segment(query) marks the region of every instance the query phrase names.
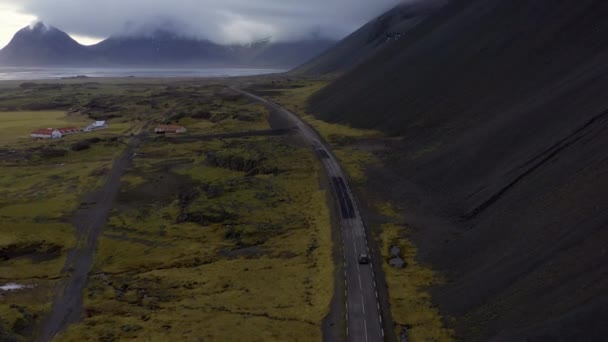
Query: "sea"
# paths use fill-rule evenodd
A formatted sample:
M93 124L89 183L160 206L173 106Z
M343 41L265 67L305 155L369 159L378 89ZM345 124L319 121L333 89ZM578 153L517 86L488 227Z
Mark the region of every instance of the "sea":
M56 79L83 78L87 77L94 78L118 78L126 77L149 78L207 78L230 77L262 75L281 73L287 71L280 69L248 68L47 68L25 67L0 67L0 81L17 80L51 80Z

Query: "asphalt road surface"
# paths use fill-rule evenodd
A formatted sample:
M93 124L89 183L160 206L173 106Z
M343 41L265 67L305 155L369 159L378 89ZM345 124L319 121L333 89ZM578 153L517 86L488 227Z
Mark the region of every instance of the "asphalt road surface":
M384 333L381 312L372 260L370 264L359 264L358 259L359 254L364 253L370 256L366 231L350 186L344 172L335 158L318 134L296 115L265 99L238 89L233 89L254 100L264 104L289 120L300 132L315 150L326 170L333 187L340 210L344 257L344 272L346 299L346 330L347 341L384 341Z

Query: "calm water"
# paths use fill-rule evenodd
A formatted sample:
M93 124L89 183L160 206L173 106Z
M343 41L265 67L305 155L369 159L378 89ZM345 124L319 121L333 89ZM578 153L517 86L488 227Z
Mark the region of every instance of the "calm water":
M279 73L284 72L287 70L273 69L235 68L126 68L32 68L10 67L0 67L0 80L28 80L59 79L79 76L96 77L137 77L152 78L175 77L183 78L198 77L223 77L246 76Z

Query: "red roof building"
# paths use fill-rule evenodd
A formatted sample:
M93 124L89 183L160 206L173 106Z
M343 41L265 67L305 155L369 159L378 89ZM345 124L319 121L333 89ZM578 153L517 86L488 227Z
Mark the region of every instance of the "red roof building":
M40 139L48 139L52 138L54 139L58 139L63 137L63 134L58 129L50 128L42 128L36 130L29 135L33 138Z
M159 134L170 133L184 133L188 130L186 128L182 126L172 125L160 125L155 128L155 133Z
M66 135L75 134L79 132L80 131L78 128L74 127L66 127L64 128L58 128L58 130L63 134L61 135Z

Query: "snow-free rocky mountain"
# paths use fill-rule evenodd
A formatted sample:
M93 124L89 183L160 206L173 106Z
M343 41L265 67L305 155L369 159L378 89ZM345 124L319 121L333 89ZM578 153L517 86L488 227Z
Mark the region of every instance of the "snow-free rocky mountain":
M265 40L246 45L220 45L207 40L195 39L168 31L159 30L143 36L113 36L93 46L84 46L75 41L68 34L56 28L39 23L32 27L28 26L17 32L9 44L0 51L0 66L156 66L253 67L291 68L308 61L333 45L331 40L316 38L291 42L273 42Z

